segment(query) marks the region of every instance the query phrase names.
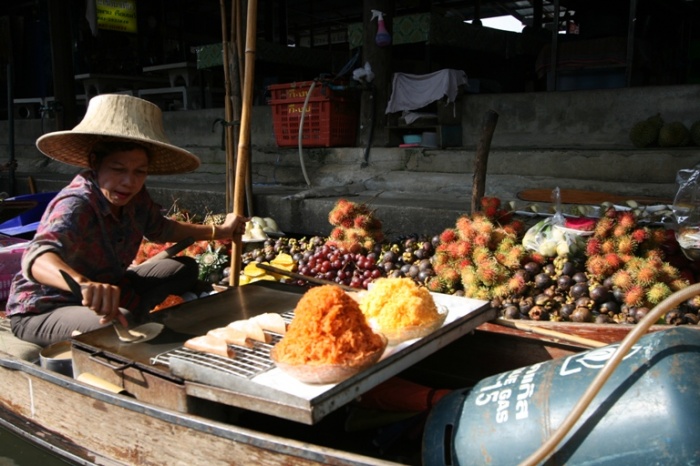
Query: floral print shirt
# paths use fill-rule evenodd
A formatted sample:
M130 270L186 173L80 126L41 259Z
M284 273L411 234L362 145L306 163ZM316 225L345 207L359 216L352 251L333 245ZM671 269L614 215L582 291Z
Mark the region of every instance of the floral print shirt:
M124 281L125 272L135 258L143 238L158 242L167 235L170 220L162 215L160 206L152 200L145 187L124 207L119 218L112 213L109 202L98 187L94 171L88 170L77 175L70 184L60 191L48 205L32 241L23 254L21 271L13 279L6 308L7 315L30 314L40 314L65 305L78 304L78 300L69 292L37 283L30 274L32 266L37 257L47 252L54 252L78 272L94 281L119 285L122 289L120 306L131 308L139 301Z

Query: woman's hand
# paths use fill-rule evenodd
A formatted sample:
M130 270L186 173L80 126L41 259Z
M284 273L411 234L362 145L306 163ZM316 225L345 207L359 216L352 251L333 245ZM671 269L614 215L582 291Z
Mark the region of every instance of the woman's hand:
M88 281L80 283L83 298L81 303L95 312L96 314L101 316L100 323L104 324L110 322L117 318L123 325L129 327L126 318L119 309L120 295L120 287L111 284Z
M216 227L220 230L216 237L220 238L233 238L236 236L241 236L245 231L245 223L250 220L246 217L232 213L229 213L222 224Z

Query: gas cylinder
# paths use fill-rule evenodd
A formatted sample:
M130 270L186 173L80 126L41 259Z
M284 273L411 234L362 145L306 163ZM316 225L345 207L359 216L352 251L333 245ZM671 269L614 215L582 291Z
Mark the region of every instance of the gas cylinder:
M645 335L634 344L567 435L542 465L700 465L700 441L698 434L700 423L700 331L696 328L675 327ZM423 465L517 465L538 449L562 423L619 345L615 344L510 371L484 379L471 388L456 390L439 401L427 419L423 440Z

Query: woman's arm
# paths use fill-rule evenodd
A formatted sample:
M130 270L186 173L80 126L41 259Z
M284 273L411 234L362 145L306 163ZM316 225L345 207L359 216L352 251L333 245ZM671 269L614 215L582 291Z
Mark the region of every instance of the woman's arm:
M231 239L244 233L245 229L245 224L249 219L229 212L221 225L207 225L176 221L170 219L170 224L166 230L163 241L176 242L180 241L188 237L192 237L197 241L221 239Z
M36 257L31 267L31 274L34 280L42 284L67 291L72 291L59 272L63 270L80 284L82 293L82 305L89 307L98 315L102 316L101 322L106 323L116 318L124 325L128 325L126 318L119 309L120 295L120 287L105 283L94 282L79 273L63 261L61 257L54 252L46 252Z

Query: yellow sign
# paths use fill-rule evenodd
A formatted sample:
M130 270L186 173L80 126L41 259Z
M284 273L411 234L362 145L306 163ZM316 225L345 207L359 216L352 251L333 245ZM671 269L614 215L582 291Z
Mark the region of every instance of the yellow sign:
M137 33L137 21L136 0L96 0L97 18L98 29L111 30L133 33Z

